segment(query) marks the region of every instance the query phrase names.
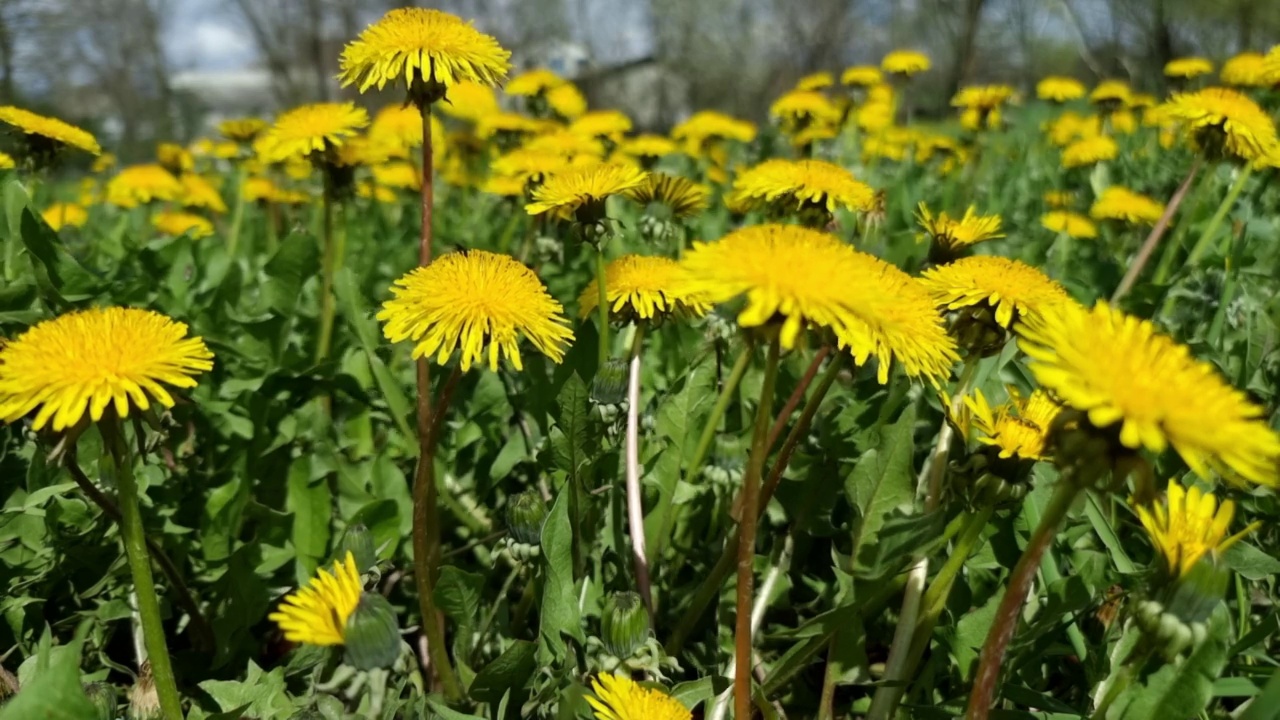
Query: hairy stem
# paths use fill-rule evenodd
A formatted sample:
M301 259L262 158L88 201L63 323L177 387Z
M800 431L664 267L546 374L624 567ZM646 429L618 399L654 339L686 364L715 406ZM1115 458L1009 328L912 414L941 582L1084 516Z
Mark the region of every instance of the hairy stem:
M1202 158L1196 157L1186 177L1170 200L1161 216L1140 248L1110 300L1112 304L1117 303L1130 292L1170 224L1174 215L1187 194L1203 163Z

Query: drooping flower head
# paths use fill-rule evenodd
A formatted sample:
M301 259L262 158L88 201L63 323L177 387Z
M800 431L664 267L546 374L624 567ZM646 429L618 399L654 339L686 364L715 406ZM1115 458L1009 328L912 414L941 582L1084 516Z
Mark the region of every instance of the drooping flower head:
M1009 328L1014 321L1070 300L1064 288L1041 271L1020 261L994 256L977 256L964 258L925 270L921 281L941 307L951 310L981 306L989 307L997 324L1003 328Z
M1121 186L1110 186L1104 190L1101 196L1095 201L1090 210L1090 216L1097 220L1114 220L1136 225L1152 225L1158 221L1165 209L1164 205L1151 198Z
M55 203L44 210L41 217L54 231L58 231L65 227L81 227L88 221L88 212L84 206L76 203Z
M784 348L792 348L805 327L831 330L842 347L848 347L859 365L874 356L879 360L878 378L886 383L892 360L900 361L909 376L933 379L946 376L956 358L955 348L926 290L918 281L879 259L854 250L830 234L797 226L774 224L741 228L712 243L695 243L681 263L686 271L687 291L704 297L711 303L726 303L744 297L745 305L736 319L741 328L754 328L773 322L781 323L779 340Z
M1041 216L1041 223L1043 227L1056 233L1063 233L1072 238L1096 238L1098 234L1097 226L1086 216L1070 211L1052 211Z
M931 65L929 57L923 53L911 50L896 50L889 53L882 59L881 67L885 72L906 77L910 77L930 69Z
M126 167L108 181L106 190L108 202L129 209L155 201L177 201L184 193L183 184L172 174L156 163Z
M1093 427L1118 429L1118 443L1131 450L1142 448L1159 453L1171 446L1194 471L1207 479L1211 471L1261 484L1279 485L1280 436L1266 424L1264 411L1224 381L1214 366L1193 357L1189 349L1157 331L1152 322L1129 316L1100 301L1092 310L1065 302L1048 311L1029 316L1018 327L1021 348L1032 360L1031 369L1038 382L1069 406L1085 414Z
M635 166L612 163L601 163L577 168L570 168L550 176L533 192L533 202L526 205L526 210L531 216L549 212L561 219L568 220L572 218L581 223L596 222L604 217L604 202L612 195L623 194L643 184L647 174Z
M1235 535L1227 537L1235 510L1234 501L1226 500L1219 505L1213 494L1203 492L1199 486L1193 484L1188 490L1174 480L1168 485L1164 502L1157 502L1149 506L1137 504L1135 510L1162 562L1164 571L1171 578L1186 577L1204 556L1216 557L1258 527L1260 523L1253 523Z
M1246 162L1252 162L1274 155L1280 151L1275 125L1268 113L1249 97L1235 90L1223 88L1207 88L1196 92L1176 94L1167 105L1166 118L1183 122L1189 130L1192 143L1211 157L1225 156Z
M1036 88L1037 98L1057 103L1064 103L1084 97L1086 90L1083 84L1075 78L1059 76L1048 76L1038 82Z
M463 372L487 356L489 368L496 370L501 357L505 356L516 370L523 369L518 343L522 335L547 357L558 363L573 338L559 304L549 294L533 271L509 256L478 250L448 253L427 266L416 268L395 282L392 288L393 298L385 302L377 318L384 322L384 335L393 342L412 341L414 358L428 358L434 354L437 364L446 364L456 348L459 352Z
M411 7L391 10L380 20L368 27L343 50L340 61L341 71L339 78L344 86L356 85L362 93L374 88L381 90L389 83L403 82L412 99L419 104L429 104L447 97L448 89L466 79L487 86L497 85L510 69L510 54L492 37L476 30L472 25L449 13L433 9Z
M1265 56L1256 52L1243 52L1227 60L1221 68L1219 77L1223 83L1230 86L1244 88L1263 87L1267 85Z
M974 245L991 239L1003 237L1001 231L1001 219L999 215L979 216L974 206L969 206L961 218L953 218L944 211L934 215L923 201L918 205L917 220L925 232L920 236L920 240L927 239L932 241L931 255L937 260L953 258Z
M283 162L296 158L306 158L340 146L348 139L356 136L358 131L369 124L369 117L366 111L349 102L343 103L320 103L302 106L281 114L274 123L262 136L257 144L258 153L263 161L269 163Z
M343 561L335 561L332 570L321 569L307 585L285 597L277 611L269 615L268 619L278 624L287 641L319 646L344 645L348 621L359 605L363 587L353 554L348 551Z
M133 409L146 411L154 401L171 408L175 402L164 384L182 389L196 386L196 376L212 368L212 355L199 337L187 337L187 326L153 311L133 308L110 307L71 312L39 323L0 348L0 420L11 423L38 409L32 425L38 430L50 425L57 432L76 425L87 414L95 422L101 419L109 404L122 419Z
M39 162L43 162L49 157L66 148L73 148L97 156L102 152L97 140L87 131L58 119L44 116L13 106L1 106L0 111L0 122L13 128L23 134L24 153Z
M1166 77L1181 79L1190 79L1213 73L1214 68L1213 63L1205 57L1184 57L1171 60L1164 66L1163 71Z
M621 675L601 674L592 679L592 696L588 696L587 700L594 710L596 720L692 720L692 714L680 701L658 690L645 687Z
M730 205L740 210L765 209L776 215L800 215L817 209L819 216L813 224L825 225L839 207L858 212L865 212L874 209L877 203L875 191L869 186L857 180L847 169L824 160L788 160L775 158L763 162L744 171L736 178L728 200Z
M152 224L162 233L175 237L189 234L194 239L204 238L213 235L214 231L212 223L204 217L186 212L165 211L156 214L152 219Z
M250 144L263 132L267 129L268 125L263 119L254 117L227 119L219 123L218 129L221 134L228 139L238 143Z
M710 309L710 304L695 294L688 293L681 266L670 258L634 255L624 255L609 262L606 268L605 281L606 297L610 304L610 315L615 321L655 320L670 315L701 316ZM579 315L583 318L589 317L598 309L599 293L597 282L594 278L579 296Z
M1100 134L1082 138L1075 141L1063 148L1061 155L1061 166L1065 169L1072 169L1092 166L1100 162L1115 160L1119 153L1119 147L1115 140L1107 135Z

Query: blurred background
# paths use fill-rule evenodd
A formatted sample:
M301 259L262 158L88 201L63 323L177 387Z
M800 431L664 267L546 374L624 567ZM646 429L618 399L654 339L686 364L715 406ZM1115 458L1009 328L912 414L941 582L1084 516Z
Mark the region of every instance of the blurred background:
M760 120L772 99L807 73L878 61L891 48L922 49L932 57L935 69L919 78L913 94L919 111L940 113L958 86L979 82L1005 82L1026 91L1045 73L1071 74L1087 81L1118 76L1145 90L1159 93L1164 62L1181 55L1204 54L1218 61L1244 49L1265 50L1280 41L1280 0L458 0L430 4L473 20L512 51L517 70L544 65L579 83L593 107L612 106L629 112L640 129L663 130L695 109L712 108ZM405 0L0 0L0 102L51 113L90 129L126 157L151 153L157 140L189 141L228 116L269 113L305 102L351 97L334 82L340 49L368 23ZM402 99L390 93L360 100L375 106Z

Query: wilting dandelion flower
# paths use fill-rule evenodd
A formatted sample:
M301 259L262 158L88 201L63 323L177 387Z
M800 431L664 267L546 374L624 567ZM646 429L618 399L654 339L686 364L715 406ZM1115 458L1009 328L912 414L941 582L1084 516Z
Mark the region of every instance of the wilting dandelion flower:
M612 674L601 674L592 680L593 695L586 699L594 710L596 720L691 720L692 714L684 705L674 698L658 690L644 687L626 677Z
M264 162L273 163L286 161L292 158L303 158L340 146L348 139L356 136L358 131L369 124L368 112L350 102L342 103L320 103L302 106L281 114L274 123L261 137L257 145L258 151Z
M384 322L384 334L391 342L413 341L413 358L428 358L435 354L437 364L445 364L457 348L463 372L487 355L490 368L496 371L500 357L505 356L516 370L524 369L517 344L522 335L551 360L560 362L573 336L562 313L562 306L552 298L534 272L509 256L479 250L449 253L427 266L416 268L395 282L391 290L395 297L385 302L377 318Z
M654 320L669 315L701 316L710 309L710 305L697 295L688 293L682 278L684 271L677 262L668 258L633 255L624 255L609 262L607 266L605 288L612 318L619 321ZM598 309L599 295L597 282L593 279L579 296L579 316L585 319Z
M551 175L533 192L533 202L526 205L526 210L531 216L549 212L561 219L575 218L581 222L593 222L602 218L604 213L604 201L612 195L623 194L645 183L646 173L634 166L611 163L602 163L579 168L573 168Z
M1096 225L1086 216L1071 211L1053 211L1043 215L1040 220L1043 227L1056 233L1063 233L1072 238L1096 238L1098 234Z
M41 217L53 230L58 231L65 227L81 227L88 221L88 211L84 206L74 203L55 203L44 210Z
M951 310L981 305L989 306L998 324L1006 329L1016 320L1070 300L1064 288L1039 270L1019 261L995 256L978 256L961 259L925 270L921 281L941 307Z
M1121 186L1111 186L1106 188L1090 209L1090 216L1097 220L1114 220L1136 225L1152 225L1164 214L1165 206L1154 199Z
M1213 63L1204 57L1185 57L1171 60L1164 67L1163 71L1166 76L1172 78L1189 79L1205 75L1211 74L1214 68Z
M1091 166L1101 162L1115 160L1119 153L1119 147L1115 140L1106 135L1095 135L1072 142L1063 149L1061 155L1061 166L1065 169L1071 169Z
M155 201L176 201L181 197L184 191L182 183L172 174L156 163L130 166L123 169L106 184L107 202L129 209Z
M107 307L72 312L37 324L0 349L0 420L11 423L39 408L32 425L39 430L52 422L54 432L76 425L87 412L93 421L99 421L110 404L120 418L126 417L133 408L146 411L154 401L171 408L175 402L164 385L187 389L196 386L195 376L212 368L212 356L200 338L187 336L187 326L155 312L133 308Z
M1193 143L1211 156L1227 155L1246 162L1251 162L1275 155L1280 150L1275 125L1270 116L1254 101L1238 91L1222 88L1207 88L1196 92L1176 94L1166 106L1166 118L1183 122L1189 130Z
M101 155L101 148L95 138L87 131L58 119L44 116L13 106L1 106L0 111L0 122L10 126L21 132L31 154L38 155L55 152L66 147L74 148L95 155Z
M1196 485L1186 488L1176 481L1171 481L1167 488L1165 501L1148 506L1136 505L1135 510L1143 526L1156 549L1169 578L1182 578L1188 575L1201 559L1207 555L1215 558L1258 527L1261 523L1253 523L1235 535L1227 536L1235 511L1235 503L1227 499L1219 505L1213 494L1204 492Z
M167 211L158 213L152 219L153 225L162 233L176 237L189 234L193 238L198 239L213 236L214 228L210 221L198 215L182 212Z
M1265 411L1224 381L1213 365L1193 358L1189 349L1157 331L1152 322L1129 316L1100 301L1092 310L1065 302L1048 311L1029 316L1018 328L1021 349L1032 359L1031 370L1040 384L1074 409L1086 414L1093 427L1105 428L1118 425L1118 441L1126 448L1160 452L1171 446L1193 470L1205 478L1212 471L1258 483L1276 486L1280 445L1280 437L1267 425Z
M1048 76L1038 82L1036 88L1037 98L1058 103L1066 102L1084 97L1086 90L1083 84L1078 79L1060 76Z
M889 53L882 59L881 68L887 73L909 77L930 69L931 65L928 56L921 52L910 50L896 50Z

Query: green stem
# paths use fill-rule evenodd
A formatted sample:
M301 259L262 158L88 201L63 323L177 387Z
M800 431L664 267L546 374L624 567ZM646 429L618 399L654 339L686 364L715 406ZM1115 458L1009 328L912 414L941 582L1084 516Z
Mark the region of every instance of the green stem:
M1146 265L1172 221L1174 215L1182 203L1203 164L1203 158L1196 156L1185 178L1167 204L1164 211L1142 244L1110 299L1112 305L1118 304L1129 292L1136 283Z
M1129 688L1136 676L1136 672L1144 666L1152 655L1151 648L1147 647L1133 654L1125 660L1117 674L1108 687L1104 695L1090 716L1090 720L1105 720L1107 712L1113 703Z
M599 366L603 367L610 357L609 328L609 305L607 297L606 270L606 263L603 242L596 248L595 267L598 295L599 353Z
M767 441L769 423L772 416L772 401L780 354L780 342L775 336L770 343L766 363L764 379L754 425L752 447L743 481L743 514L739 529L737 576L737 611L735 635L735 658L734 705L736 718L750 719L752 710L752 677L753 631L751 619L753 601L754 565L759 494L765 456L768 452Z
M105 420L99 426L114 464L121 518L120 528L127 559L132 575L144 640L164 720L183 720L181 702L166 643L158 598L151 569L140 510L139 493L134 475L132 458L118 418L112 417Z
M1252 173L1252 165L1246 165L1238 171L1235 179L1222 201L1189 254L1185 265L1194 266L1210 245L1227 215L1234 206Z
M335 299L333 293L333 287L336 270L336 250L334 241L335 211L332 183L326 171L322 204L322 277L320 323L315 359L318 364L327 358L330 348L335 312Z
M1060 477L1041 518L1012 573L993 620L992 626L982 649L966 713L965 720L986 720L990 713L1006 651L1017 627L1020 613L1041 560L1081 490L1073 478Z
M246 175L245 163L238 163L233 187L234 197L234 205L230 227L227 240L227 250L230 257L235 258L237 249L239 237L243 220L245 202L243 195L243 187Z

